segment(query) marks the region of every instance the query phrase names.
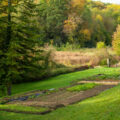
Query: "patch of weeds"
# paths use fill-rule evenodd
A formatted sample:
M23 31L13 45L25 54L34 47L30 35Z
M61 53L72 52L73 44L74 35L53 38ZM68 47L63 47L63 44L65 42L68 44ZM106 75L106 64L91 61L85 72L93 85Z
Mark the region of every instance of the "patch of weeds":
M83 80L81 81L85 80L94 81L101 80L105 80L109 79L114 80L120 80L120 74L118 73L114 74L100 74L89 77L88 77L84 79L78 79L75 81L71 82L72 85L73 83L73 85L77 83L77 82Z
M96 77L96 79L103 80L107 79L118 80L120 79L120 75L118 74L104 74L104 75Z
M50 90L46 92L46 95L52 94L53 93L58 92L58 89L52 89L54 90Z
M31 95L30 97L29 95L29 99L32 99L37 97L35 95Z
M83 91L94 88L97 84L93 83L85 83L87 84L82 84L78 85L68 88L67 89L67 90L72 92L73 91Z

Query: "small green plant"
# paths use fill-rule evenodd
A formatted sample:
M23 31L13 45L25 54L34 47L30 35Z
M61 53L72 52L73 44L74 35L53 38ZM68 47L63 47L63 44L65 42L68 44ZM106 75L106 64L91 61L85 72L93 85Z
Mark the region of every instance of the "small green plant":
M94 88L96 85L95 83L85 83L87 84L82 84L78 85L68 88L67 89L67 90L72 92L75 91L83 91Z
M105 48L106 48L106 46L104 42L97 42L97 47L98 49Z
M56 49L59 51L70 51L77 50L81 48L80 44L75 44L77 43L71 44L68 42L64 45L64 44L60 47Z
M101 66L107 65L107 59L105 58L101 60L100 63Z
M29 99L33 99L37 96L33 95L29 97Z

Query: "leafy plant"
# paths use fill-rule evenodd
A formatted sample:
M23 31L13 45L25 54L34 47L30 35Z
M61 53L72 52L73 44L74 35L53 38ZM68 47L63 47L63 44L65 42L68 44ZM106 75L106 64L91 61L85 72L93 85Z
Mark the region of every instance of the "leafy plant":
M67 90L72 92L75 91L84 91L95 87L97 85L94 83L85 83L87 84L82 84L78 85L68 88L67 89Z
M106 46L104 42L97 42L97 47L98 49L105 48L106 48Z

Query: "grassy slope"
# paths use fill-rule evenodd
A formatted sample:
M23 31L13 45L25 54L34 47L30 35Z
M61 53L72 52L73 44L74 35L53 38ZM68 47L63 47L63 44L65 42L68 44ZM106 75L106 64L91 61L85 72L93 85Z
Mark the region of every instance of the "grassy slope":
M119 120L120 118L120 86L114 88L104 92L98 96L84 101L77 104L71 105L64 108L59 109L49 114L43 116L39 115L31 115L12 113L4 112L0 112L0 120L23 120L46 120L89 120ZM47 89L52 87L57 88L69 85L71 81L81 78L83 78L98 74L99 73L103 73L109 75L107 76L118 73L120 70L120 68L114 69L116 68L102 68L100 69L93 69L80 72L77 72L64 75L59 75L61 76L51 78L51 79L45 81L32 83L27 83L13 86L14 89L14 93L18 93L23 92L30 90L37 89Z
M14 113L0 112L0 119L3 120L22 120L57 120L120 120L120 86L117 86L117 87L110 89L95 97L91 98L79 103L72 105L68 106L64 108L57 109L57 110L49 114L41 116L42 115L32 115L18 114Z
M92 69L83 71L70 73L68 74L62 75L55 77L50 78L46 80L37 82L25 83L21 84L13 85L13 94L21 93L24 92L32 90L43 90L53 88L57 88L64 87L70 85L71 82L75 80L88 77L98 74L102 73L110 75L113 74L118 73L120 70L120 68L98 68L100 69L96 68L98 69Z

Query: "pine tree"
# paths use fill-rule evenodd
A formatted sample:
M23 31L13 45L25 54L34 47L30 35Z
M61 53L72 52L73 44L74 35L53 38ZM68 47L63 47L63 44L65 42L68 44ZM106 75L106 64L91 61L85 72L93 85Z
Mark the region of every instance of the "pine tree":
M7 73L8 75L8 71L7 67L8 67L6 63L7 55L8 50L10 41L11 39L11 10L12 6L11 4L11 0L5 1L2 0L0 6L0 29L1 27L0 36L0 44L1 42L0 46L1 44L0 49L1 47L0 56L0 80L2 87L2 91L4 88L4 86L8 86L9 83L7 82L8 80L6 78ZM9 86L8 90L10 88Z
M37 36L38 38L37 30L38 32L36 18L37 13L36 9L36 5L33 0L26 0L16 1L6 0L5 4L1 4L0 9L0 28L1 26L0 35L0 49L1 47L0 56L0 83L3 89L6 88L7 90L7 94L10 95L11 95L11 87L13 82L19 79L25 79L26 76L31 75L29 74L39 71L37 70L42 68L41 66L36 64L39 59L40 61L41 57L37 57L38 52L41 52L36 49L38 45L38 41ZM4 3L4 2L5 1L1 2Z

